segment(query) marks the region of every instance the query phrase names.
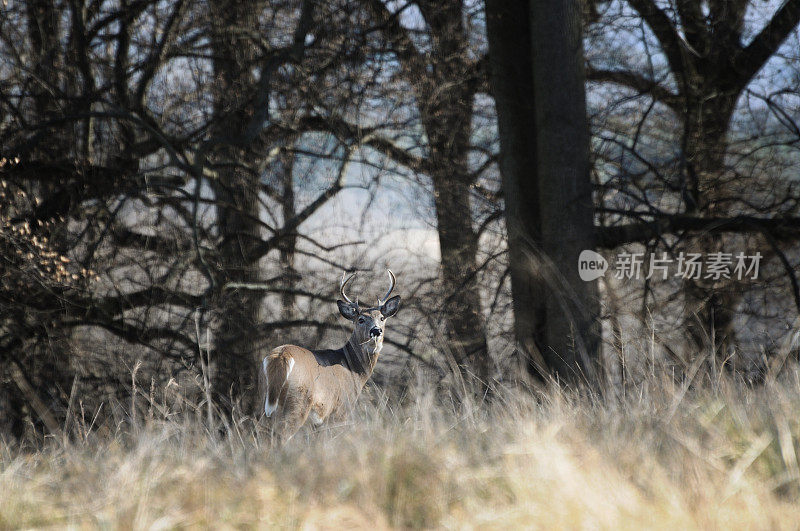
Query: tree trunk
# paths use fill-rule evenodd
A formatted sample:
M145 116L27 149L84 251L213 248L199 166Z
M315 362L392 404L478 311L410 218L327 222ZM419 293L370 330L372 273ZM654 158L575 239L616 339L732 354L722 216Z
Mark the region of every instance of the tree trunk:
M260 309L263 296L257 290L222 290L216 310L219 316L219 326L215 334L216 339L214 352L211 356L212 386L224 409L233 406L236 400L250 395L255 383L256 365L260 344L258 340L257 326L261 319ZM254 221L260 213L256 184L235 170L220 173L220 183L213 186L217 201L221 205L218 209L218 226L223 238L219 249L218 277L223 285L228 282L257 283L263 281L258 262L251 260L255 243L260 236L260 229ZM245 411L249 411L249 404L241 404Z
M441 252L442 277L444 285L444 310L448 326L448 342L459 366L473 370L476 376L486 382L489 375L490 366L487 347L484 318L482 312L478 281L476 274L477 264L478 238L471 224L472 214L469 201L469 184L457 178L439 175L434 177L434 184L438 234Z
M485 323L482 311L477 272L478 237L472 225L473 214L471 209L470 188L473 181L467 169L467 155L469 143L471 108L471 97L467 101L455 95L455 99L429 115L425 121L431 152L430 157L441 256L442 278L444 286L443 310L446 315L448 342L457 364L463 368L468 368L484 382L488 381L490 366L487 347Z
M686 161L686 175L684 195L687 213L700 213L710 216L722 214L715 202L721 190L720 185L725 173L725 156L729 126L738 96L735 91L725 92L716 83L706 90L701 90L687 97L687 110L684 129L684 150ZM700 279L685 281L684 288L687 316L684 324L694 347L700 352L714 350L723 358L727 358L730 348L737 343L732 325L736 306L741 294L728 280L714 281ZM693 244L697 251L705 253L724 252L720 239L701 234Z
M253 259L256 244L260 240L258 178L232 164L249 156L245 149L227 145L215 149L212 160L223 163L216 168L218 179L211 183L216 200L220 238L218 272L221 287L228 282L258 283L262 280L258 261ZM244 132L253 113L252 104L253 69L256 51L250 39L241 37L257 31L257 2L238 2L231 0L215 0L211 5L214 28L216 90L214 134L221 139ZM238 399L254 395L258 345L256 327L260 320L261 294L254 290L223 290L219 294L217 306L219 326L215 334L215 350L211 356L212 388L224 411L230 412ZM250 411L249 403L242 403L243 411Z
M39 306L21 302L35 300L53 288L46 282L41 283L34 277L27 279L18 293L23 297L18 301L12 296L10 307L4 307L0 321L0 398L0 418L16 438L22 438L29 427L52 432L61 428L54 418L63 419L66 403L64 391L73 379L72 352L66 340L63 322L69 320L60 301ZM27 36L30 46L30 74L27 80L33 102L28 119L30 124L44 124L58 119L63 112L63 102L53 96L64 91L61 74L63 58L61 40L66 37L59 27L60 12L54 1L36 0L26 4ZM26 162L47 162L73 159L74 154L67 130L53 126L32 139L32 148L23 157ZM27 192L42 204L63 203L66 195L58 179L34 179L24 183ZM39 238L46 236L57 251L64 238L55 230L62 227L47 224L33 229ZM31 213L24 208L17 214L26 215Z
M578 276L578 257L581 251L594 248L594 231L589 160L589 133L586 118L582 48L581 7L579 2L554 3L539 0L517 3L490 0L486 5L491 64L491 78L497 110L501 145L500 167L503 178L516 337L531 373L541 375L548 372L561 380L574 381L592 379L600 345L598 316L599 308L596 282L585 282Z
M500 144L500 166L503 182L506 224L516 343L522 363L529 374L541 377L546 375L547 369L540 353L546 318L546 286L535 264L540 258L542 242L538 184L536 178L536 138L532 57L530 53L519 54L520 50L532 50L528 2L507 2L503 0L488 0L486 4L487 30L489 49L491 84L497 112Z
M290 320L294 318L296 297L292 291L298 278L298 274L295 268L295 255L297 240L297 235L293 232L279 242L279 256L283 286L285 290L281 295L281 316L283 320ZM294 161L294 154L290 152L283 152L279 159L279 177L283 182L283 188L281 198L281 210L284 224L296 215L293 175Z
M396 56L404 76L414 91L427 141L428 154L425 158L425 172L432 178L440 247L444 298L443 311L448 340L456 362L463 370L471 372L487 383L491 365L488 353L485 326L477 277L478 235L472 225L471 190L476 178L468 170L473 100L477 84L476 64L469 46L472 36L464 25L464 3L460 0L446 0L435 2L426 1L416 3L427 27L430 51L418 49L411 31L398 24L399 13L392 14L383 1L365 1L364 5L384 32Z
M545 259L541 265L550 293L546 298L546 320L542 354L548 365L560 379L571 381L592 379L600 347L598 290L596 281L586 282L580 279L578 272L578 258L582 250L593 250L595 242L589 156L589 132L586 114L582 36L581 3L577 0L554 2L547 0L533 0L530 12L532 44L538 190L541 219L542 250Z
M419 4L430 29L435 52L431 56L431 77L412 81L417 88L423 126L428 139L430 164L441 256L445 319L450 349L458 365L487 384L491 368L477 275L478 235L472 225L471 188L476 180L467 167L471 141L474 90L470 78L471 74L466 32L463 22L463 5L461 1Z

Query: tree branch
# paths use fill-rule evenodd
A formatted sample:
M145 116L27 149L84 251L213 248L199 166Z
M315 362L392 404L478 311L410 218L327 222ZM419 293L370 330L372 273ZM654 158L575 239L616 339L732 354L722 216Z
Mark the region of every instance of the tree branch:
M586 77L588 81L603 82L608 82L624 86L636 91L640 94L648 94L657 101L662 103L677 113L682 112L681 102L681 98L655 81L644 76L630 71L597 69L587 64L586 71Z
M88 308L88 318L94 320L104 317L114 317L121 316L125 312L139 307L156 306L161 307L167 305L178 306L188 309L193 309L200 305L202 298L198 295L192 295L184 292L174 291L161 286L152 286L134 292L98 298L91 298L79 301L70 301L78 306Z
M175 253L184 252L192 249L193 247L190 242L176 240L162 236L145 234L123 227L114 225L109 231L115 246L122 247L132 247L144 251L148 251L164 253Z
M407 31L400 23L399 14L390 12L383 0L362 0L370 13L382 30L387 39L392 43L392 48L408 78L412 79L417 76L426 76L424 58L412 41Z
M175 5L171 14L163 28L161 38L144 63L145 67L142 73L135 92L134 100L138 108L145 108L146 106L144 101L145 93L157 70L163 63L168 45L174 39L175 35L174 29L178 26L178 23L185 13L185 8L186 4L184 0L178 0Z
M701 8L701 3L696 0L677 0L676 6L686 40L695 50L702 54L704 54L708 48L709 43L708 41L709 33L706 27L706 20Z
M740 74L740 87L746 86L752 78L765 64L800 21L800 0L787 0L757 36L733 60L735 71Z
M680 38L674 25L668 16L655 4L654 0L628 0L629 5L638 13L651 29L658 40L662 49L666 56L672 71L676 76L683 76L687 70L685 62L687 55L683 52Z
M800 217L772 218L762 218L751 216L740 216L725 218L718 217L709 218L681 215L662 215L653 221L649 221L604 227L597 227L597 239L599 248L612 249L628 243L644 242L652 238L683 231L710 233L762 233L767 232L777 240L795 240L800 239Z
M247 259L253 261L257 260L276 247L279 242L294 232L299 226L342 189L352 153L356 146L349 146L341 167L340 166L336 181L332 184L314 200L292 218L286 221L284 225L276 231L274 235L267 240L261 242Z
M303 132L315 131L332 133L341 140L359 144L371 148L401 165L417 173L430 174L431 168L426 158L415 156L407 150L398 146L389 139L376 133L376 127L363 128L338 117L307 116L300 119L297 125L298 129Z

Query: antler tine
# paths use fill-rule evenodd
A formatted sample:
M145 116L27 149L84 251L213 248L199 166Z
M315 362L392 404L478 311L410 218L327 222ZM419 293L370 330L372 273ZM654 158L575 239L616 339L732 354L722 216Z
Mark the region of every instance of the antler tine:
M345 293L345 288L348 283L356 276L356 272L352 273L350 276L345 279L346 274L347 273L343 272L342 279L340 283L340 293L343 299L347 302L352 305L357 305L357 301L355 304Z
M379 301L380 305L384 304L388 299L395 287L396 283L396 278L394 274L393 274L391 270L387 269L388 275L389 275L391 284L389 289L383 297Z

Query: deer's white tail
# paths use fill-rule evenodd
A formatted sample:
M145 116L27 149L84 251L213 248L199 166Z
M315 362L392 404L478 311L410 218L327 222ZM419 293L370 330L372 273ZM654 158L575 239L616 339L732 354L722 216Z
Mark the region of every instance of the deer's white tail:
M262 367L263 373L266 377L266 393L264 409L267 417L269 417L276 411L281 395L285 393L288 378L294 366L295 361L290 355L282 352L271 355L265 358L262 363Z

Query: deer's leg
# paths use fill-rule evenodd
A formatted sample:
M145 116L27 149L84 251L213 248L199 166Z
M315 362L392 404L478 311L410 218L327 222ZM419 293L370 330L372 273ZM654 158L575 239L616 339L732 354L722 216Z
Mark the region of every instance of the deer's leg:
M293 400L289 397L273 415L271 419L271 435L273 440L278 444L282 444L288 441L302 426L308 418L311 408L311 401L304 395Z

